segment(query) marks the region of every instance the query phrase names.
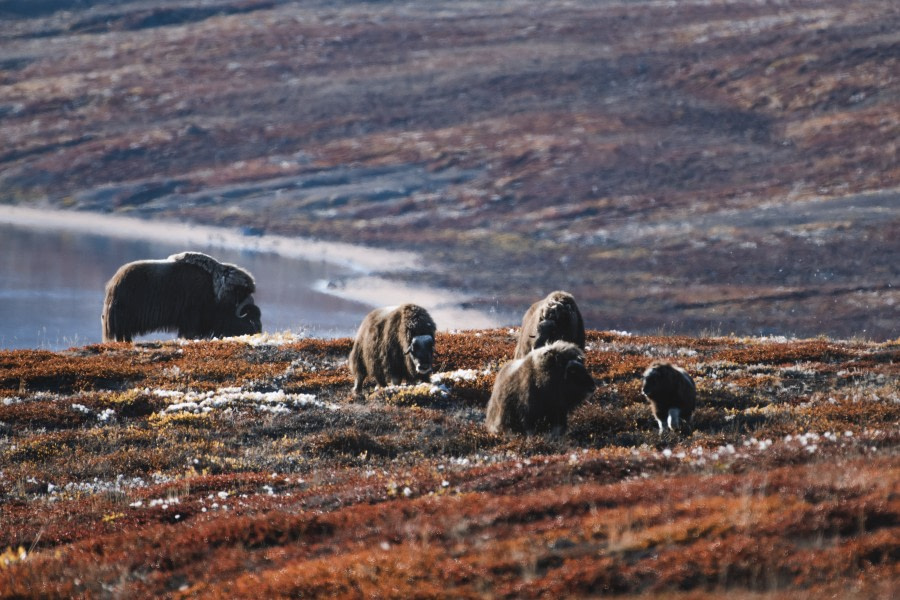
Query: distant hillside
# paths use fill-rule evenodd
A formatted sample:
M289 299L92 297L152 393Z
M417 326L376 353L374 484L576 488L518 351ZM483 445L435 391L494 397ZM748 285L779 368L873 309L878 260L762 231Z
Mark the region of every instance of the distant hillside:
M145 0L65 3L0 1L0 203L38 205L184 220L416 250L448 269L416 275L430 283L476 291L482 308L496 305L516 313L555 287L574 292L592 327L647 332L774 334L893 340L900 320L900 163L897 159L900 13L894 0L834 0L780 3L615 1L339 2Z
M437 335L440 369L430 384L368 390L365 400L352 400L346 362L350 339L322 340L266 335L223 341L95 345L63 351L0 351L0 597L260 598L303 596L513 598L608 596L678 598L814 598L893 599L900 551L900 345L821 339L644 337L604 331L588 331L587 366L599 385L594 397L574 411L566 437L491 435L483 428L484 410L498 369L512 354L515 337L505 329ZM640 390L640 373L655 360L673 360L693 374L700 396L692 433L660 437Z

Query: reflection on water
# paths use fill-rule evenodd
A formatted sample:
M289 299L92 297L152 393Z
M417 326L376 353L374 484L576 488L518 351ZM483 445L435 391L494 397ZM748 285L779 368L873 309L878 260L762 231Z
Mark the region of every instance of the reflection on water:
M350 269L322 262L313 262L266 253L229 250L199 246L186 247L146 240L131 240L66 231L45 231L0 224L0 348L45 348L54 350L100 342L102 338L100 320L105 284L121 264L139 259L160 258L186 250L207 252L221 261L238 264L253 273L258 289L254 296L262 311L263 329L268 332L291 331L319 337L351 336L364 315L371 307L356 301L338 298L314 289L318 282L346 277ZM143 339L167 339L174 336L155 332Z

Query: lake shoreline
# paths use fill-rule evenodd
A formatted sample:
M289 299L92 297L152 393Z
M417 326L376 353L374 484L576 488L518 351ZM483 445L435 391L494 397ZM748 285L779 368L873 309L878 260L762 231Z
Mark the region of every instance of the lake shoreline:
M504 324L496 315L462 307L471 297L461 292L416 285L417 265L424 265L423 260L415 253L357 246L351 244L272 235L247 235L236 229L162 221L152 221L128 216L49 209L0 206L0 224L18 229L42 232L63 232L129 241L143 241L173 246L186 250L199 249L205 252L248 253L262 257L268 255L291 261L314 263L339 267L343 274L337 277L308 280L306 284L313 292L335 298L335 305L355 304L372 307L412 302L427 307L441 330L493 328ZM323 331L312 331L313 336L323 335ZM257 278L258 287L266 284ZM271 333L268 329L264 318L264 331ZM146 256L146 258L164 258L164 256Z

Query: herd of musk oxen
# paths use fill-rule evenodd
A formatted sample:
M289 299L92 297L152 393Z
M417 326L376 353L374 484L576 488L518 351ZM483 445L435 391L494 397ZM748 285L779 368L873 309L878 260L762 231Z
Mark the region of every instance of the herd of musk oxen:
M160 330L173 331L183 338L209 338L261 333L261 312L252 299L256 284L251 274L238 266L221 262L201 252L182 252L161 260L143 260L122 265L107 284L102 316L103 341L131 341L133 337ZM568 413L592 395L597 386L584 366L585 331L582 316L571 293L556 290L534 304L525 312L513 359L504 365L497 375L486 411L486 428L492 432L536 433L548 431L559 436L566 430ZM425 309L414 304L374 309L362 321L348 359L354 395L361 395L365 379L370 376L380 386L429 381L433 372L436 324ZM696 402L696 388L690 375L680 367L666 363L654 363L644 372L642 389L662 433L688 427Z

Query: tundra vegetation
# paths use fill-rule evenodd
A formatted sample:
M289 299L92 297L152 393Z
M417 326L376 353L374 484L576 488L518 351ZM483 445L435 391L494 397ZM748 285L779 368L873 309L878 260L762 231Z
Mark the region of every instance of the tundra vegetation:
M599 389L570 415L566 436L489 434L482 423L496 373L515 348L514 330L438 333L439 364L430 383L378 389L362 404L347 398L353 383L346 365L352 339L322 340L263 334L230 340L95 345L61 351L0 351L0 597L250 597L347 596L528 598L615 595L619 597L748 598L891 598L897 588L900 545L900 342L727 337L661 337L588 330L585 362ZM642 372L659 360L677 362L693 374L699 398L690 433L661 438L641 389Z

